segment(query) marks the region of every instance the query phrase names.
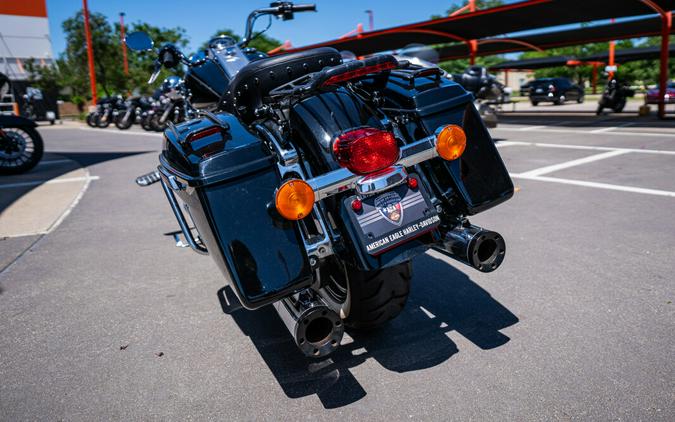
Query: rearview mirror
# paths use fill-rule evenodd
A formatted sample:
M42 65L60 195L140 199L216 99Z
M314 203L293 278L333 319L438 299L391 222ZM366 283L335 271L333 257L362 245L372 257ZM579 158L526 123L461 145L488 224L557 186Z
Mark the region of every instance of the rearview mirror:
M152 40L149 35L144 32L139 31L128 34L125 38L125 42L128 47L133 50L138 51L145 51L152 50L154 44Z

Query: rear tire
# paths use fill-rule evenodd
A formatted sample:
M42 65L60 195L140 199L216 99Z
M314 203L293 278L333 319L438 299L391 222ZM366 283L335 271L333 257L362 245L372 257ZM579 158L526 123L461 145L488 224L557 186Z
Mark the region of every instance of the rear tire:
M381 270L364 272L355 270L349 270L349 283L350 305L349 314L345 321L345 325L352 328L365 330L377 328L400 314L404 307L409 294L412 275L412 268L411 261Z
M622 99L613 109L614 112L618 113L622 112L625 107L626 103L626 99Z
M537 101L532 100L531 102L532 106L537 106L539 102Z

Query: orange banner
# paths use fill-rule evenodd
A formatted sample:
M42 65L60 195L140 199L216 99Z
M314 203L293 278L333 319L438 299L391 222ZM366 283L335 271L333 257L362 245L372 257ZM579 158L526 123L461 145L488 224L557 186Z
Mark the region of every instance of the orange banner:
M0 0L0 14L37 17L47 17L46 0Z

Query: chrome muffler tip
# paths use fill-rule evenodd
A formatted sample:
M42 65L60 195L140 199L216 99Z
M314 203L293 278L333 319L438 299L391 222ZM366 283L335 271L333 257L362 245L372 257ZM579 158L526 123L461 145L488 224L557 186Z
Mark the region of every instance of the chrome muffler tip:
M473 267L482 272L491 272L497 269L502 263L505 257L506 248L504 239L499 233L488 230L482 230L474 236L469 244L468 253L468 260Z
M444 233L443 239L434 249L447 255L482 272L491 272L497 269L502 263L505 257L506 247L504 238L499 233L476 226L472 225L459 225Z
M338 348L344 333L344 323L338 314L327 306L325 302L311 289L306 289L298 294L275 302L274 307L292 336L296 345L306 357L320 358L328 355Z
M344 331L343 323L340 317L333 311L323 304L322 306L314 308L301 317L296 325L294 337L296 344L306 356L315 357L322 357L328 355L338 348L342 339Z

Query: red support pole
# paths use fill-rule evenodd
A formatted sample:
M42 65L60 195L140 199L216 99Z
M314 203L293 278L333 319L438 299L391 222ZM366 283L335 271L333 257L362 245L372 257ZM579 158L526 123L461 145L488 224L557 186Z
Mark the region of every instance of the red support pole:
M471 40L469 41L470 53L470 64L473 65L475 64L476 55L477 51L477 41L475 40Z
M470 57L470 65L474 65L475 64L476 54L478 47L477 41L475 40L471 40L470 43L471 48ZM475 0L469 0L469 9L471 13L476 11L476 9Z
M510 70L506 69L504 71L504 85L507 86L508 86L508 81L509 71Z
M665 95L667 90L668 72L669 48L669 37L672 24L672 12L666 12L662 17L661 45L660 60L659 96L658 111L659 118L665 118Z
M125 40L125 32L124 19L125 13L121 12L120 15L120 32L123 58L124 74L129 76L129 69L128 65L127 52Z
M90 86L92 97L92 103L96 106L97 100L97 95L95 74L94 61L94 56L90 30L89 15L87 0L83 0L83 10L85 31L85 35L87 47L88 64L89 72Z
M612 39L609 43L609 61L608 66L615 66L615 43ZM614 71L609 71L608 74L608 78L609 80L613 79L614 75ZM615 22L615 18L611 18L611 23Z

